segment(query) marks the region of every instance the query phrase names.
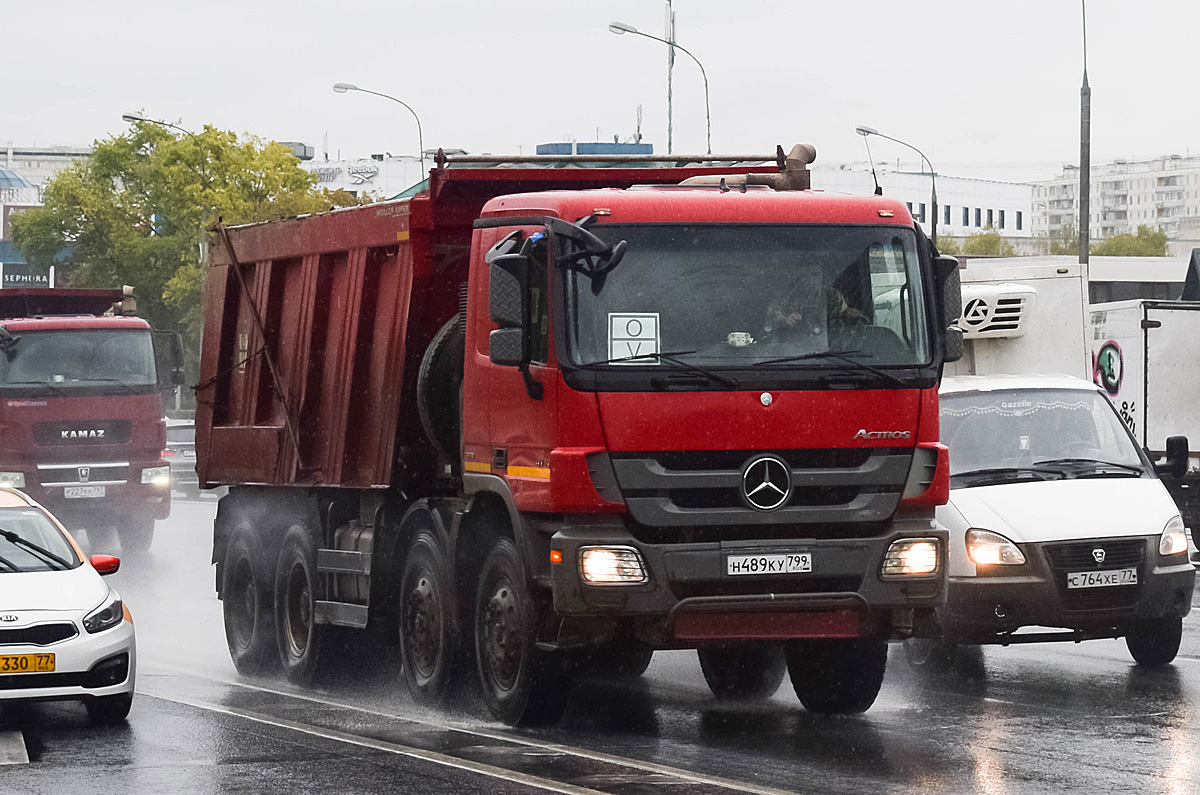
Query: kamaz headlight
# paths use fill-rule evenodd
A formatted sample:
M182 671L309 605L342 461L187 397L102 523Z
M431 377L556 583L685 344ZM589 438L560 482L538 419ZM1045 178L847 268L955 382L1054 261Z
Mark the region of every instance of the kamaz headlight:
M86 616L82 622L88 633L97 633L115 626L121 622L124 616L124 610L122 601L115 591L110 590L105 602Z
M141 482L144 484L150 484L158 486L169 486L171 481L169 466L161 466L157 467L150 467L143 469Z
M26 484L25 475L21 472L0 472L0 487L20 488L24 488Z

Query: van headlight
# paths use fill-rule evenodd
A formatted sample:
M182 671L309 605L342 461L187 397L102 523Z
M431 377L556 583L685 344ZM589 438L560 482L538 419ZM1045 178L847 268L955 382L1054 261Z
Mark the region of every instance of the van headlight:
M150 484L158 486L165 486L170 485L170 466L160 466L158 467L150 467L143 469L141 482L144 484Z
M1186 528L1180 516L1174 516L1165 526L1160 539L1159 554L1163 556L1168 556L1182 554L1188 552L1188 542Z
M977 529L969 529L966 535L966 543L968 555L975 564L980 566L1003 565L1020 565L1026 562L1024 555L1013 542L1001 535L990 531Z
M88 633L97 633L117 625L123 620L124 614L123 604L118 594L110 589L109 593L104 602L97 608L89 613L83 620L83 624Z

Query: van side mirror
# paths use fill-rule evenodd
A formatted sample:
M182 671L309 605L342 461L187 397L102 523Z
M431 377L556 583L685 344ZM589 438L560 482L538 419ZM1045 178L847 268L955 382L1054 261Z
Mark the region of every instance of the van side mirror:
M1185 477L1188 471L1189 463L1189 444L1187 436L1173 436L1166 439L1166 454L1165 461L1161 463L1155 463L1154 468L1157 475L1169 475L1176 479L1181 479Z

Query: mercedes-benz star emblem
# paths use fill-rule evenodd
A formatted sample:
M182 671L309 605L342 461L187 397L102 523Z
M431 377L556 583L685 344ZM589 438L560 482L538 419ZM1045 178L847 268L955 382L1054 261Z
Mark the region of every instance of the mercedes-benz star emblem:
M756 510L771 511L780 508L785 504L790 496L791 489L790 470L786 462L776 456L761 456L752 460L744 468L742 478L742 492L747 503Z
M1106 554L1105 550L1102 548L1094 548L1092 551L1092 555L1097 564L1103 564L1105 560Z

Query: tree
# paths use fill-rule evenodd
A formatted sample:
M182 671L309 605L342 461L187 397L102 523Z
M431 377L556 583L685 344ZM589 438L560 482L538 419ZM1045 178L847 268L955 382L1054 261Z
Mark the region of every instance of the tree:
M129 132L97 142L90 157L57 174L46 186L43 205L12 216L12 238L29 262L48 266L65 247L71 253L57 266L71 286L114 287L129 283L136 288L140 312L156 327L181 331L192 363L196 361L201 328L204 275L201 259L206 227L213 222L240 223L268 220L359 202L352 194L315 189L316 176L306 171L286 147L250 136L243 137L207 126L199 134L174 134L158 124L135 122Z
M948 235L943 235L938 237L937 248L939 253L945 255L953 255L961 253L961 247L957 239Z
M1095 256L1168 256L1167 235L1164 231L1156 231L1145 225L1138 227L1135 234L1122 234L1113 236L1091 245L1090 253Z
M1052 255L1077 255L1079 250L1079 232L1072 226L1068 225L1061 228L1058 233L1051 233L1049 237L1048 253Z
M1015 255L1015 250L1011 243L1004 239L999 232L991 227L987 227L985 230L968 235L961 245L961 253L972 255L996 256L1009 257Z

